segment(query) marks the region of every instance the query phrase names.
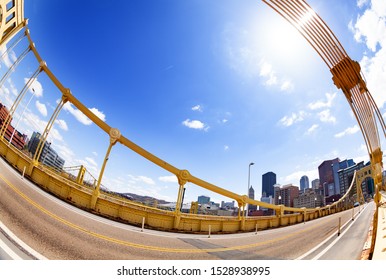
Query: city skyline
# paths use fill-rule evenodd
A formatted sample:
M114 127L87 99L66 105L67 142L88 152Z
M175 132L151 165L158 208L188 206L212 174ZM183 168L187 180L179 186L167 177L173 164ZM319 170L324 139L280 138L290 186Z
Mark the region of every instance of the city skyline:
M251 169L250 183L258 194L262 194L261 174L274 169L281 184L297 184L302 175L307 175L311 181L318 178L317 166L327 158L353 158L356 162L369 161L362 135L342 93L332 83L331 74L317 55L296 30L260 1L246 1L239 5L227 0L221 3L193 2L171 2L165 7L156 2L119 2L119 12L113 7L68 1L61 3L51 1L27 2L24 14L30 19L31 35L43 57L60 80L72 90L73 94L101 118L138 144L168 162L214 184L240 194L246 194L248 163L255 162ZM329 25L353 59L360 62L370 90L384 115L385 98L382 92L383 80L375 80L381 73L384 51L384 37L379 37L366 18L371 17L379 23L382 30L383 3L376 1L359 1L355 3L344 1L316 1L308 1ZM152 165L117 144L112 151L102 184L114 191L136 193L174 201L178 192L176 177ZM102 133L70 104L66 104L53 129L50 141L61 156L71 165L85 164L94 177L98 175L108 143L108 136ZM60 96L43 74L33 86L34 92L29 92L32 101L21 121L18 129L31 136L33 131L42 131ZM18 77L12 76L0 93L1 98L9 107L16 93L37 66L33 59L27 57L20 67L26 71ZM227 200L188 183L185 200L192 200L201 194L210 196L217 201ZM92 9L92 14L104 14L116 29L88 20L85 9ZM18 49L4 61L0 71L4 71L6 64L14 60ZM64 18L63 9L69 12ZM69 8L74 5L78 6L76 10ZM339 11L339 19L333 16ZM15 120L22 114L18 111Z

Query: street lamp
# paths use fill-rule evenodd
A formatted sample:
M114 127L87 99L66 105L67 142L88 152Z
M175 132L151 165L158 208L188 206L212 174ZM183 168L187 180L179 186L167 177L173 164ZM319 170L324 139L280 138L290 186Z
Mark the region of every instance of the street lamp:
M247 196L249 199L249 195L250 181L250 169L253 164L254 166L254 164L252 161L249 165L248 176L248 185L247 192ZM248 204L246 204L246 216L248 216Z

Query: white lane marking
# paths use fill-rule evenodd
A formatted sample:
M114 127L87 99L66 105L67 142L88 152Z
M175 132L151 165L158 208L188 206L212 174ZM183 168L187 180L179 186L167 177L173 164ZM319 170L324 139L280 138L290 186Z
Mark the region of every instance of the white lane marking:
M22 260L22 258L13 251L5 242L0 239L0 249L1 247L3 251L13 260Z
M2 231L6 233L9 237L10 238L20 246L26 250L29 254L40 260L46 260L48 259L33 249L21 240L9 229L0 221L0 227ZM21 259L19 256L15 259ZM6 245L4 242L3 243Z
M337 236L338 231L336 231L328 237L317 245L317 246L313 248L304 254L295 259L296 260L301 260L303 259L317 250L332 238ZM342 233L340 235L337 240L339 240L343 235L352 225L367 207L368 205L368 203L361 212L357 212L355 215L354 221L353 222L350 218L342 227L342 228L346 226L348 223L352 221L352 224ZM334 244L337 242L335 241L332 243ZM331 248L332 246L327 247L327 248ZM316 257L312 258L315 259ZM325 253L324 251L323 255ZM316 255L319 256L319 255L321 254Z
M324 255L327 251L331 249L331 247L335 245L342 237L353 225L364 211L367 208L368 204L366 204L366 206L360 212L356 214L354 221L342 232L341 233L337 239L336 239L321 252L319 254L312 258L312 260L317 260ZM319 245L310 250L296 259L297 260L301 260L303 259L314 252L318 249L324 244L332 238L334 237L338 234L338 230L332 234L326 239L324 241L319 243ZM351 220L348 220L342 227L342 228L346 226L347 224L351 222Z

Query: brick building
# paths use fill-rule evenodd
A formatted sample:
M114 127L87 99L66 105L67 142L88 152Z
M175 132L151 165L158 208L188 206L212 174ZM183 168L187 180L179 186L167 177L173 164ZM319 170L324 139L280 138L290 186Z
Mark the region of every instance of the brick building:
M24 147L27 141L27 135L23 134L15 129L11 124L11 122L10 122L7 128L4 136L7 141L9 141L12 137L12 145L16 147L17 149L22 150ZM0 104L0 127L2 127L7 118L9 114L9 112L7 108L1 102Z

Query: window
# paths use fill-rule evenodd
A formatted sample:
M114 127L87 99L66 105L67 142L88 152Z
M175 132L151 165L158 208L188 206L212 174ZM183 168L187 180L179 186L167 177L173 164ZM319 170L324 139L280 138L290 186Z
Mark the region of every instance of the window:
M13 8L14 6L15 8L15 1L13 0L11 1L9 1L6 5L6 10L7 12Z

